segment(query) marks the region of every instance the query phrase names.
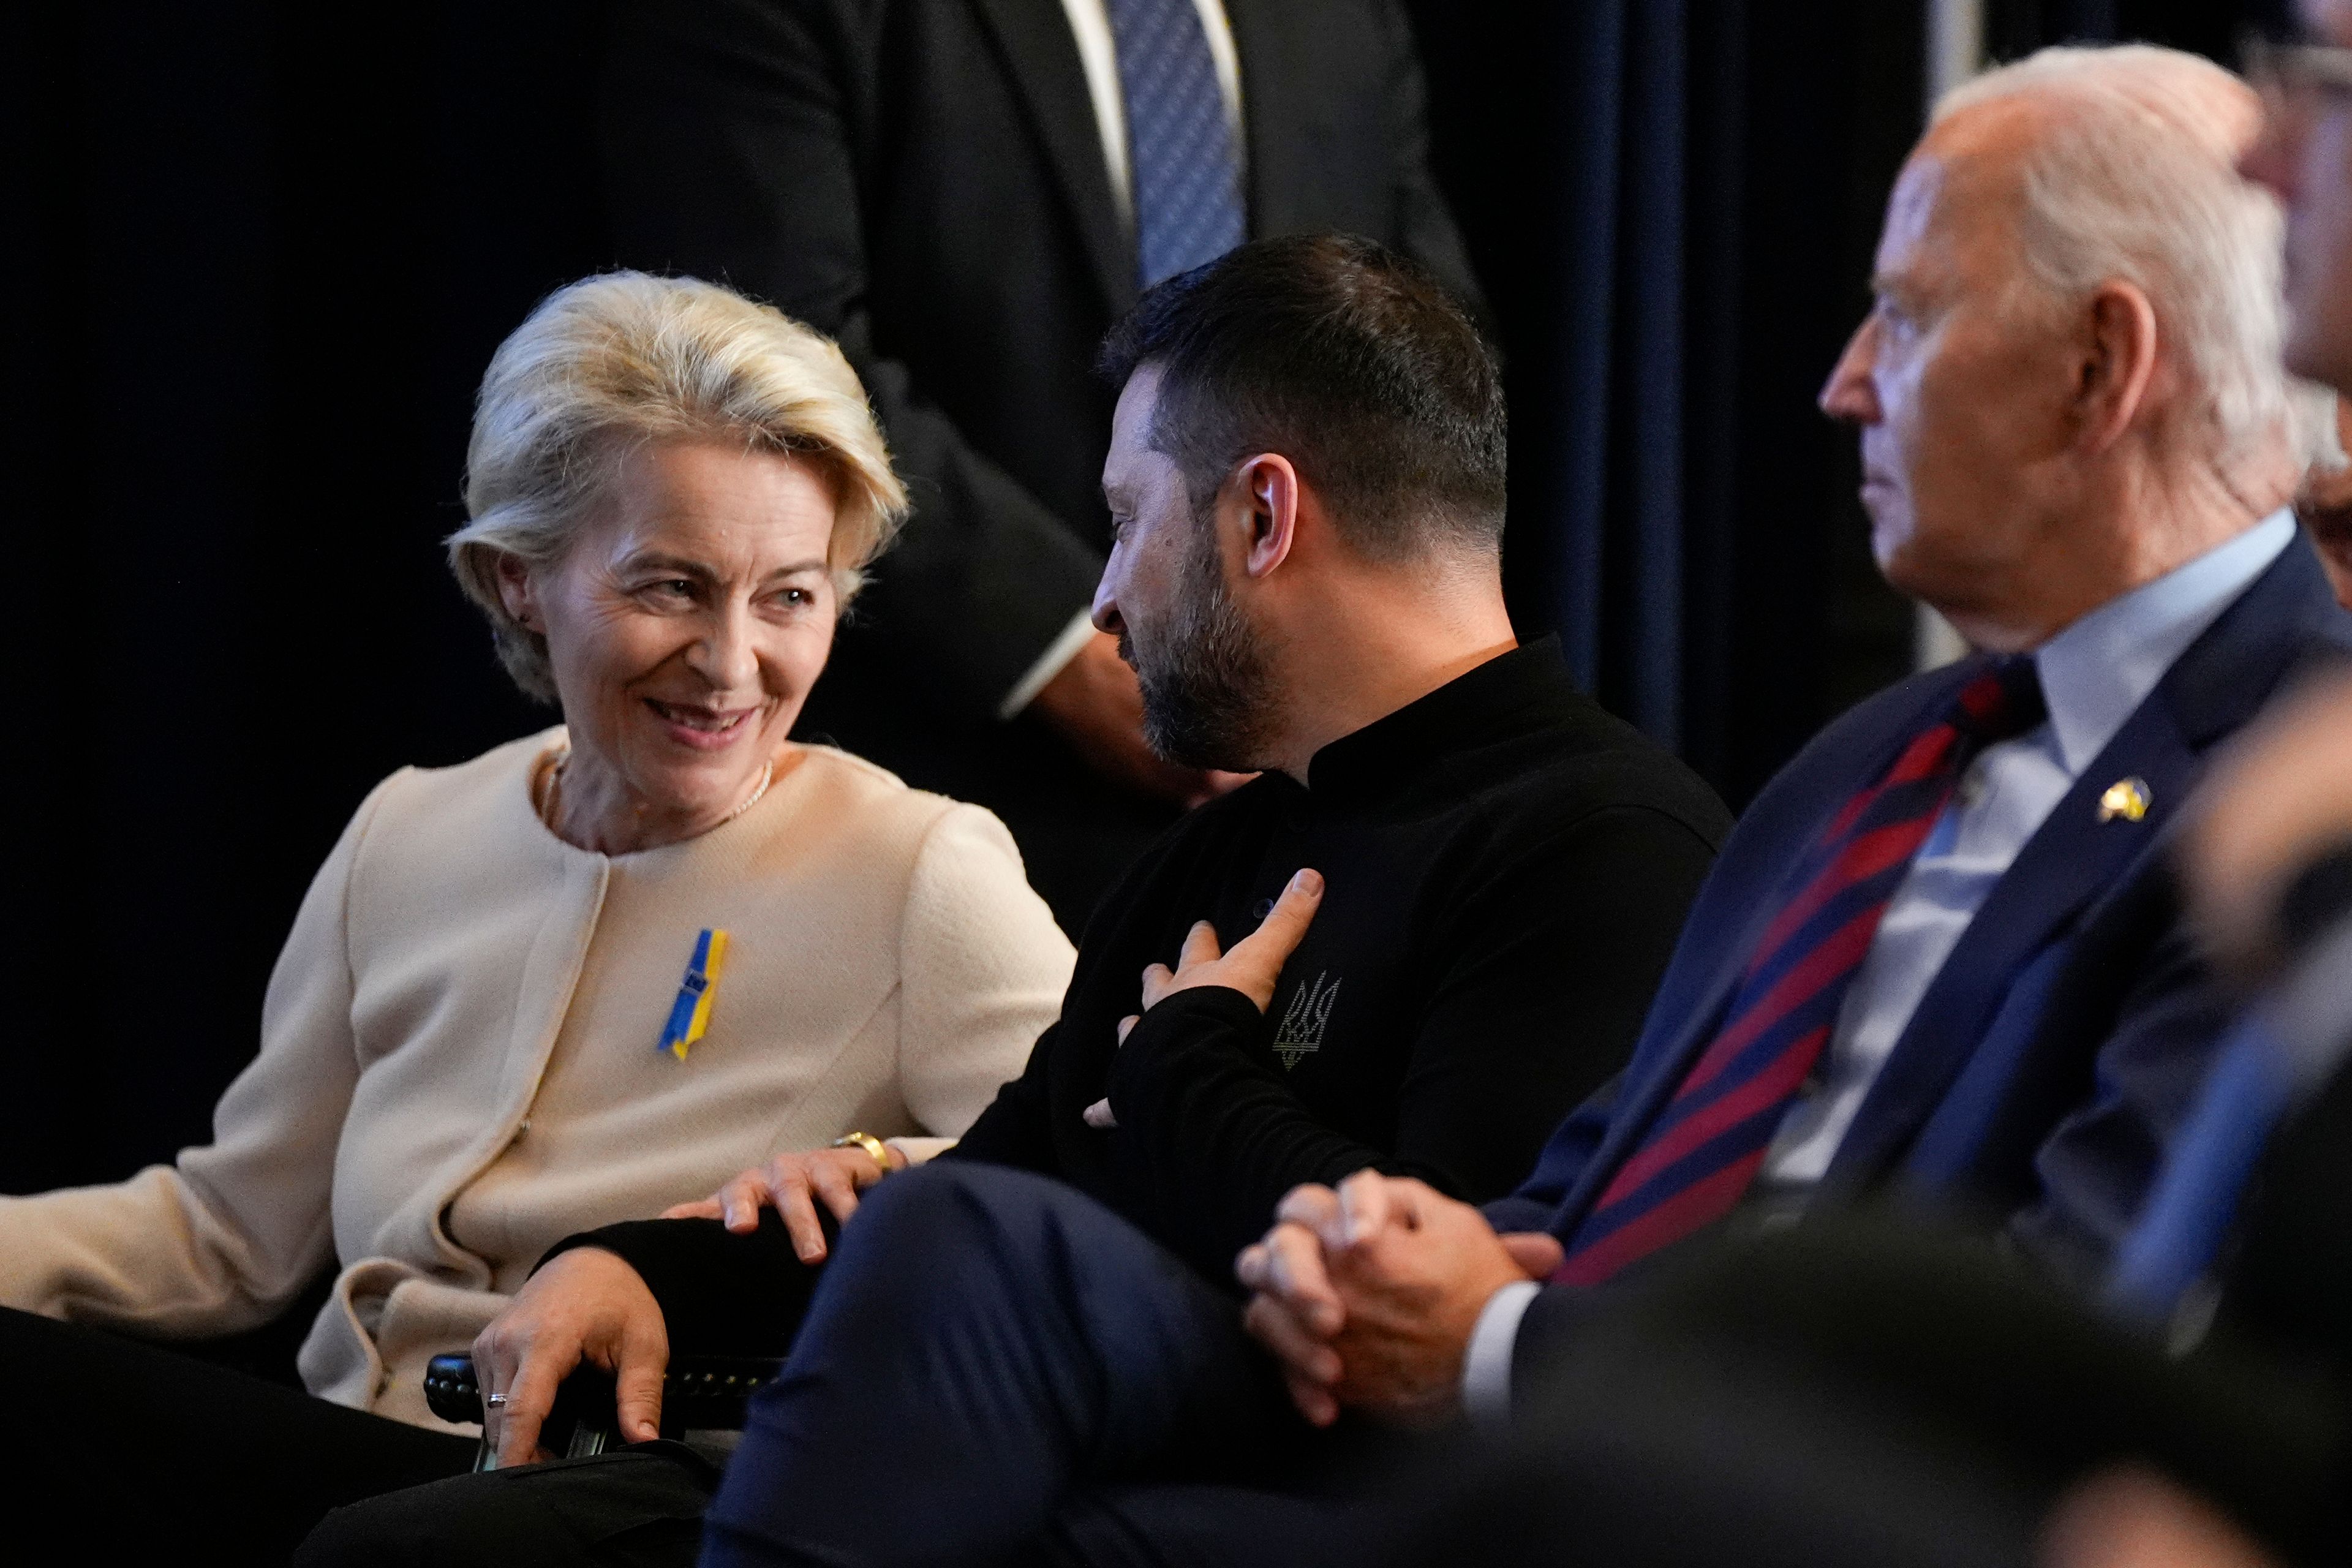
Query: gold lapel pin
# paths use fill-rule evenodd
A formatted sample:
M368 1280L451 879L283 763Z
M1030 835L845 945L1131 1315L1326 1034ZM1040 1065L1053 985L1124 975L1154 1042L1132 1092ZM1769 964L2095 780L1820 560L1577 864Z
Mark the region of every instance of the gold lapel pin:
M2127 777L2110 785L2100 797L2096 821L2104 824L2118 818L2137 823L2145 816L2152 801L2145 781L2137 777Z

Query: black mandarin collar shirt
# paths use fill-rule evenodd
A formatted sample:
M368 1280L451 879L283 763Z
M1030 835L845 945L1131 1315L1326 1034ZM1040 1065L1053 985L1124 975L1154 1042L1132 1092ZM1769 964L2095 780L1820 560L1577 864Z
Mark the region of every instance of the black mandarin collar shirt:
M1559 655L1557 637L1549 637L1498 655L1411 703L1318 749L1309 762L1307 784L1301 786L1285 775L1272 775L1291 795L1307 796L1327 810L1374 805L1407 792L1431 773L1444 772L1458 754L1513 730L1538 729L1586 700L1577 692Z
M1499 1194L1526 1174L1551 1126L1621 1066L1727 817L1703 784L1578 691L1549 638L1499 656L1315 753L1305 784L1270 773L1189 816L1129 871L1089 926L1061 1018L955 1152L1060 1175L1118 1209L1223 1282L1237 1247L1259 1235L1282 1192L1374 1164L1471 1200ZM1322 872L1328 890L1264 1017L1239 994L1214 988L1178 994L1118 1046L1118 1022L1140 1008L1140 971L1175 959L1191 924L1207 918L1226 947L1248 934L1302 866ZM1083 1109L1108 1094L1120 1124L1108 1133L1084 1125Z

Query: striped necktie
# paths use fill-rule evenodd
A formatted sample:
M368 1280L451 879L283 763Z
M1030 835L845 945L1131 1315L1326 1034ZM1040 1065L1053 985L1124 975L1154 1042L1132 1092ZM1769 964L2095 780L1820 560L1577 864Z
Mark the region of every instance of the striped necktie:
M1788 1109L1806 1083L1833 1028L1846 990L1872 944L1882 915L1969 763L1982 748L2035 727L2046 711L2031 655L1982 660L1946 713L1906 747L1887 774L1846 803L1786 885L1790 893L1762 936L1717 1034L1570 1239L1555 1283L1595 1284L1727 1214L1747 1192Z
M1127 121L1140 285L1147 289L1169 277L1214 259L1244 241L1244 223L1237 153L1196 0L1107 0Z

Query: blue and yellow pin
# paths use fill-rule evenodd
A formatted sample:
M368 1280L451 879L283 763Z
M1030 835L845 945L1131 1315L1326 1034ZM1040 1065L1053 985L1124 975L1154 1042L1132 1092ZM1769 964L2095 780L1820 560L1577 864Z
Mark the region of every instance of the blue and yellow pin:
M725 929L704 929L698 935L678 991L657 1046L683 1061L691 1047L707 1033L716 987L728 951L729 934Z
M2119 819L2137 823L2145 817L2153 801L2147 785L2143 779L2134 776L2120 780L2108 787L2101 796L2097 811L2097 821L2102 824Z

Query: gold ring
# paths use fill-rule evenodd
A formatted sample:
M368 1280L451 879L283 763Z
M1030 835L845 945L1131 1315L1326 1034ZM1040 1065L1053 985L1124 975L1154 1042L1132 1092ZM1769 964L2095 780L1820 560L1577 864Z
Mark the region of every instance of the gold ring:
M892 1173L894 1169L888 1158L887 1147L880 1140L862 1131L851 1131L834 1141L831 1148L861 1148L875 1160L883 1176Z

